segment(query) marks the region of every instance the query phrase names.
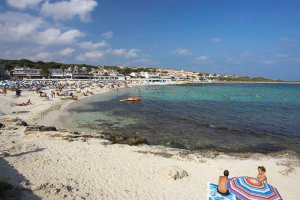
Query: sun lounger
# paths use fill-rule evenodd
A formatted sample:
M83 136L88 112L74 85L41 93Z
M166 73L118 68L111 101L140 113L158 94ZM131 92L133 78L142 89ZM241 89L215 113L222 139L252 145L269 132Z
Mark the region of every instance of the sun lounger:
M207 199L210 200L236 200L236 199L235 195L231 194L227 196L223 196L217 192L217 188L218 186L217 184L209 183L208 184L208 188Z

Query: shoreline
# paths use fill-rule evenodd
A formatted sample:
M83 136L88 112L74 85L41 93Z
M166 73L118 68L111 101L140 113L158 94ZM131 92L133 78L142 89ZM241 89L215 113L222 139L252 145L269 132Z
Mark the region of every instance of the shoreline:
M197 150L181 148L177 147L173 147L156 144L151 145L146 142L142 144L151 147L156 147L170 149L176 149L180 151L187 151L191 153L196 153L205 155L209 152L216 154L222 154L239 158L249 158L253 155L257 155L270 156L276 158L276 157L287 156L287 155L294 159L300 159L300 153L290 150L286 150L266 152L246 151L235 151L211 149L201 149ZM57 128L62 130L71 132L73 131L78 132L78 130L71 130L67 128L71 125L66 125L67 122L64 119L70 114L65 112L71 105L77 102L72 102L64 102L61 104L59 109L51 109L46 112L48 113L44 115L39 119L34 124L46 126L53 126ZM96 96L101 96L101 94L116 91L113 89L109 89L111 90L101 91L91 96L81 97L79 100L85 99ZM130 145L129 143L115 141L110 138L108 138L109 141L115 144L119 144ZM131 87L137 87L146 86L148 85L136 85ZM116 136L125 137L127 136L119 133L118 133L119 134ZM95 133L92 131L84 131L84 133ZM177 85L179 84L164 84L167 85ZM105 133L109 136L111 136L111 133ZM125 87L118 89L126 89ZM186 85L181 83L179 85ZM156 86L155 84L151 86ZM101 135L101 133L98 134Z
M70 100L53 100L53 102L44 101L33 95L33 92L24 92L24 96L14 100L12 94L7 97L0 96L0 100L19 102L25 101L28 97L32 98L33 105L28 107L8 107L9 112L22 112L18 115L10 114L1 116L0 121L7 127L0 129L1 135L0 152L5 152L9 155L0 159L0 170L4 172L0 174L0 179L5 178L18 188L23 188L21 193L24 199L35 199L34 196L45 199L72 199L76 198L101 199L205 199L207 192L207 182L217 182L218 177L225 169L229 169L231 176L239 176L243 175L256 176L256 167L261 164L267 167L267 173L270 183L278 188L284 199L295 199L299 197L300 193L297 189L300 177L300 162L298 157L288 152L281 154L261 154L257 153L235 154L229 154L211 151L191 151L160 146L141 145L137 146L132 146L121 144L114 144L91 133L72 133L63 130L53 131L26 131L26 126L18 125L19 121L13 121L16 117L36 126L41 117L51 116L53 112L62 112L74 102ZM172 172L183 169L189 175L175 181L172 177ZM95 95L102 95L96 92Z
M253 84L293 84L297 85L300 84L300 82L296 81L297 82L290 82L286 81L280 82L279 81L275 82L263 82L247 81L224 81L208 82L204 82L198 81L200 82L194 81L189 81L191 82L183 83L182 83L183 85L188 84L194 84L192 83L199 84L197 83L202 84L200 83L205 84L237 84L235 83L244 84L248 84L246 83Z
M50 109L45 112L45 114L42 114L34 123L34 124L48 126L55 126L55 124L58 124L56 128L61 129L65 129L63 124L60 120L62 116L62 113L70 106L77 102L71 101L64 101L66 102L62 102L59 106L59 109L50 110L52 109ZM96 95L100 95L107 92L109 92L112 90L106 90L107 88L100 90L95 92L95 94L90 96L83 96L79 98L78 97L78 101L92 97ZM44 119L48 117L49 119L50 117L50 122L48 119ZM120 87L119 89L121 89Z

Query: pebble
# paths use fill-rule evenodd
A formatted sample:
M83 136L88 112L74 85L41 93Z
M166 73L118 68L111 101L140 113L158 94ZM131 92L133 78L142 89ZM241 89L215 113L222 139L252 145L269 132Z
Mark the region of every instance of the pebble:
M56 194L60 192L60 189L54 188L51 192L52 194Z

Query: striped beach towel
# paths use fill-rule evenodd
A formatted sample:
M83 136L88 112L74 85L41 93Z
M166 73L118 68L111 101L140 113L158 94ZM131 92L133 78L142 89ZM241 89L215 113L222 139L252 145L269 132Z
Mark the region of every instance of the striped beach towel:
M236 199L235 195L231 194L227 196L223 196L217 192L217 188L218 186L217 184L209 183L208 184L208 195L207 193L208 198L206 199L211 200L236 200Z

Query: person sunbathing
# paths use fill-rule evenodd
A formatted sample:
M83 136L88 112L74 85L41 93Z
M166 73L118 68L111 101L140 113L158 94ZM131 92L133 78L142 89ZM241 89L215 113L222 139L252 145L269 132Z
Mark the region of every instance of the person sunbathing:
M89 94L93 95L93 92L88 90L87 89L86 93Z
M56 92L56 95L59 96L65 96L65 95L58 92Z
M46 93L40 93L40 97L48 97Z
M264 166L258 166L258 172L257 179L263 182L267 182L267 176L265 174L266 170Z
M31 100L30 102L30 98L26 103L17 104L20 106L25 106L32 105Z
M224 196L226 196L230 194L230 193L226 186L227 180L228 180L229 172L230 171L226 170L224 172L224 176L220 176L219 179L218 187L217 189L218 193L219 193Z
M72 99L75 101L79 100L78 99L78 97L74 95L73 94Z

